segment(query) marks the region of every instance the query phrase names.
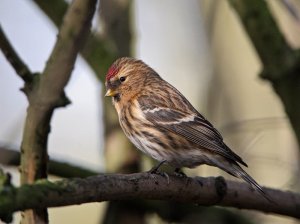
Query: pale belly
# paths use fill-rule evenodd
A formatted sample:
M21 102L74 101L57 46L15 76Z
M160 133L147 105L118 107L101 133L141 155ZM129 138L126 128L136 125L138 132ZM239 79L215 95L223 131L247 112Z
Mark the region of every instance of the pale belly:
M166 160L168 164L174 167L179 167L177 168L184 167L193 168L202 164L212 165L214 164L211 160L211 156L206 150L196 149L177 149L176 151L156 145L143 139L136 138L127 136L130 140L136 147L147 155L158 161L162 161Z
M121 126L125 134L136 147L147 155L158 161L167 161L168 164L177 168L183 167L187 167L192 168L202 164L213 165L212 157L207 150L203 149L191 148L178 148L178 143L176 148L172 148L170 142L166 144L160 141L160 131L154 128L150 130L150 128L145 127L144 129L138 124L131 123L130 126L126 126L126 122L120 122ZM143 113L137 113L133 115L139 120L144 122L148 125L154 125L145 121L144 117L139 115ZM149 132L148 136L144 136L143 132ZM173 136L173 139L177 141L176 136ZM190 143L186 142L187 146ZM135 129L133 130L133 126ZM135 133L134 135L131 133Z

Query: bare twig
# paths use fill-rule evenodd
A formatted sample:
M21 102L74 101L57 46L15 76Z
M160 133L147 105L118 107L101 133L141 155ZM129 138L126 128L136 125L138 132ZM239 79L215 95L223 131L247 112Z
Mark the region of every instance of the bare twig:
M96 0L74 0L67 11L59 32L57 41L47 63L44 71L35 82L32 91L28 95L29 105L23 134L23 138L21 148L21 184L33 183L35 180L47 177L47 160L48 162L47 147L48 135L50 131L50 123L54 109L60 106L64 106L69 103L64 93L64 88L69 79L79 50L88 34L91 24L91 20L95 10ZM46 209L33 211L26 211L23 221L24 223L47 222L48 220Z
M300 17L299 13L296 8L295 8L290 0L281 0L283 1L278 1L283 4L283 5L293 18L298 22L300 22Z
M33 77L31 71L18 55L14 49L11 45L4 32L2 29L1 24L0 27L0 47L7 60L8 60L18 75L26 82L32 82Z
M48 163L48 173L57 176L65 178L80 177L82 178L92 176L99 174L99 172L95 172L75 165L64 162L62 162L51 159ZM11 166L18 166L20 163L20 154L18 151L8 147L0 145L0 164Z
M220 177L215 178L211 177L207 178L190 178L187 180L176 176L170 175L169 184L166 178L159 175L146 173L137 173L128 175L114 174L101 175L84 179L77 178L59 181L52 183L48 181L40 181L32 185L25 185L19 188L13 190L12 194L0 194L0 217L5 217L10 213L17 211L31 208L38 209L50 207L62 206L92 202L99 202L111 200L148 199L174 201L189 203L208 206L217 205L229 207L234 207L242 209L251 209L263 212L279 214L293 217L300 218L299 208L300 202L300 195L295 193L282 191L268 188L264 188L264 191L271 196L275 203L269 202L245 183L230 181L226 181Z

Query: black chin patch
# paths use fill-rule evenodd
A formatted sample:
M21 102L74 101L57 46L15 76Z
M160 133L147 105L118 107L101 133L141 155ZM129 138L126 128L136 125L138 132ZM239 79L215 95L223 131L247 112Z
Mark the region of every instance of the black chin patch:
M114 96L113 97L113 98L115 102L119 102L120 100L120 94L119 93Z

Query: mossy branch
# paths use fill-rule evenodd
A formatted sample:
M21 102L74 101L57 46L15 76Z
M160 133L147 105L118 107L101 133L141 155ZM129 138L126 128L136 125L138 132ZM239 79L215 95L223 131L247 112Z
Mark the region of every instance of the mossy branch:
M300 93L300 51L292 49L287 42L284 35L280 30L267 5L266 1L262 0L243 1L237 0L228 0L236 11L258 54L261 60L263 69L261 73L261 77L270 81L275 91L281 99L296 135L299 146L300 144L300 103L299 99Z
M299 207L300 209L300 195L295 193L282 191L268 188L264 188L265 192L273 198L274 204L268 201L245 183L230 181L226 181L221 177L215 178L211 177L205 178L200 177L187 179L171 175L169 176L169 184L167 178L159 175L146 173L137 173L128 175L114 174L109 174L90 177L83 179L78 178L62 180L54 182L50 182L46 180L36 182L32 185L25 185L14 189L12 194L0 192L0 217L3 218L16 211L28 209L40 209L48 207L54 207L93 202L98 202L114 200L148 199L173 201L189 203L208 206L216 205L228 207L234 207L242 209L251 209L269 213L279 214L293 217L300 218Z
M287 75L290 71L298 62L297 51L294 51L288 44L279 28L268 7L267 3L263 0L244 1L234 0L230 0L231 3L240 17L242 24L243 22L244 27L252 41L253 44L263 64L263 68L262 77L271 80L275 80Z

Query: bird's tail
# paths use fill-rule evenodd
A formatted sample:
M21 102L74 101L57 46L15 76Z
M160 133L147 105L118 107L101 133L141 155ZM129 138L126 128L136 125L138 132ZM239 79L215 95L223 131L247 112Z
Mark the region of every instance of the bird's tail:
M241 178L247 182L253 187L265 198L269 201L273 203L274 202L262 188L252 177L241 168L238 164L234 163L232 163L231 166L231 170L228 172L230 173L237 177Z

